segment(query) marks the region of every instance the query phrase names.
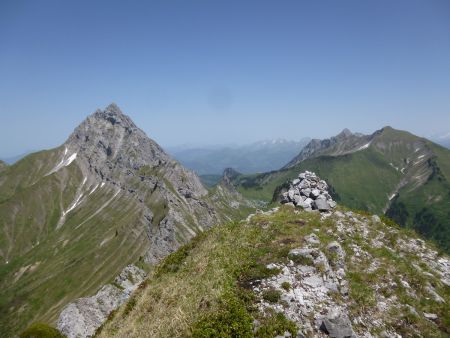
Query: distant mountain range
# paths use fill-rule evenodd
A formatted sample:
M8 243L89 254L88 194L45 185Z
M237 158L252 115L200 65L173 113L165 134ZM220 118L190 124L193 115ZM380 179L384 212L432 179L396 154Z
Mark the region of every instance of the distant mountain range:
M346 129L336 136L323 140L312 140L302 151L280 170L254 175L234 175L232 182L243 195L249 198L271 201L273 197L288 181L293 179L300 171L307 170L314 171L329 182L336 200L349 207L387 215L402 225L409 227L434 240L446 251L450 253L450 150L430 141L407 132L386 127L369 135L355 134Z
M13 164L19 160L32 153L36 151L28 151L21 154L14 156L7 157L1 158L0 159L2 161L10 165Z
M441 134L440 134L430 137L431 140L445 147L450 149L450 132L447 133Z
M279 169L297 154L310 140L309 138L304 138L299 141L290 141L282 139L278 139L261 141L246 145L236 146L195 147L170 147L166 149L171 155L185 166L193 170L200 175L221 175L225 168L231 167L242 173L256 173Z

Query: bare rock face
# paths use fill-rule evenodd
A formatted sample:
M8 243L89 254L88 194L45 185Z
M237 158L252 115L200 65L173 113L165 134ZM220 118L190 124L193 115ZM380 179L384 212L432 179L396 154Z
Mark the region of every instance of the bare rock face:
M83 121L74 131L65 143L61 161L49 174L57 171L61 168L75 162L84 176L83 186L95 187L106 185L116 189L117 193L124 193L131 199L137 201L141 210L141 221L146 228L150 244L148 252L145 257L147 262L156 263L190 239L200 230L207 228L219 221L219 216L213 205L206 201L207 190L203 186L195 173L186 169L164 152L162 148L133 123L114 103L103 110L98 110ZM79 199L73 202L74 207L78 207L87 197L80 189ZM58 227L64 225L65 215L62 215Z
M92 337L111 312L116 309L128 299L131 294L144 279L146 275L144 271L133 265L128 265L120 274L116 279L114 285L108 284L104 286L92 297L81 298L67 305L61 313L57 322L57 326L58 330L69 338L73 338Z
M167 176L179 191L183 190L188 191L195 197L204 196L207 192L196 175L177 164L156 142L151 139L140 129L134 123L129 117L122 113L117 105L111 104L104 110L98 110L79 125L74 131L65 144L69 151L68 153L77 154L77 161L81 162L90 173L99 176L101 180L108 181L118 184L125 184L126 177L134 175L133 171L137 171L143 167L156 170L161 169L168 170ZM187 176L184 181L179 177L180 173Z
M289 168L293 167L304 160L313 157L326 154L328 155L335 156L350 153L367 148L370 144L373 138L381 132L379 130L371 135L363 135L359 133L352 133L349 129L344 129L342 132L335 136L325 140L314 139L309 142L296 157L289 162L284 168Z
M298 206L308 211L315 210L324 211L329 211L336 207L336 203L328 192L328 184L323 180L322 180L313 172L306 171L299 174L298 178L293 180L290 185L289 190L281 194L280 199L281 203L286 204L291 204L294 206Z

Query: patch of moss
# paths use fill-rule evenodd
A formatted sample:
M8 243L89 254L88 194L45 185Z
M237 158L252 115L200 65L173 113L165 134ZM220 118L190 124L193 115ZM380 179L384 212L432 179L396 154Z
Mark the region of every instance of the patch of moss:
M297 336L297 328L295 324L291 321L286 318L283 313L276 313L264 319L263 324L257 329L256 336L260 338L272 338L279 335L284 335L285 332L289 332L293 338Z
M19 337L22 338L64 338L65 336L61 334L58 330L45 323L36 322L29 326L25 331L21 333Z
M270 289L263 291L262 296L264 300L270 303L277 303L280 299L281 295L281 291L274 289Z
M311 257L299 255L289 255L288 257L295 263L297 264L309 266L313 265L313 260Z
M240 285L246 288L250 287L253 282L264 279L269 277L274 276L280 273L280 269L274 268L276 269L268 269L265 265L257 263L253 263L246 268L243 272L240 277Z
M194 324L192 332L192 337L200 338L213 337L239 337L248 338L253 337L253 319L247 310L244 302L233 293L228 293L222 297L218 311L214 313L204 315L199 321Z
M374 306L376 302L375 301L374 291L369 287L370 283L364 279L363 273L352 272L347 274L348 279L350 288L350 296L356 303L358 307L362 310L365 308Z
M284 290L289 291L291 288L291 284L288 282L283 282L281 285L281 286Z
M124 317L128 315L135 307L137 302L135 297L133 297L129 299L125 306L124 310L122 314Z

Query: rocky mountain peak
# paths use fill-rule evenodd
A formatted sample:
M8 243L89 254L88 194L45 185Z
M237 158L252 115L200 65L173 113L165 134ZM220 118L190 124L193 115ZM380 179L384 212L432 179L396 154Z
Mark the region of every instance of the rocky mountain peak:
M102 180L106 177L112 178L114 176L125 174L130 170L138 170L145 165L151 167L160 166L173 161L156 142L151 139L140 129L135 125L131 118L124 114L117 105L113 103L103 110L99 109L85 119L74 131L65 143L64 156L76 156L78 162L83 167L85 174L94 173L101 176Z
M335 136L328 139L318 140L319 139L314 139L303 148L300 153L289 162L284 168L290 168L307 159L312 157L316 157L321 155L336 156L356 152L368 148L373 138L377 134L365 135L358 133L352 133L349 129L345 128L342 132Z
M335 137L340 138L345 138L353 135L353 134L349 129L345 128Z
M91 115L91 119L88 118L88 121L91 122L96 119L101 120L106 120L114 126L116 125L120 126L124 128L133 129L137 128L131 118L124 114L120 108L114 103L109 104L104 110L98 109L95 113Z

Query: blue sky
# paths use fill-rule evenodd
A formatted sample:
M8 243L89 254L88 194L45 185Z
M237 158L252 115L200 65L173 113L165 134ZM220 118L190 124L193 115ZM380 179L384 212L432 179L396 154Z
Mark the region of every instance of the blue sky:
M49 148L61 144L78 124L97 108L116 102L151 137L162 145L240 143L279 137L297 140L306 136L324 138L335 134L345 127L367 134L387 124L425 136L450 131L450 1L416 0L379 1L94 1L15 1L2 0L0 7L0 156L9 156L31 149Z

